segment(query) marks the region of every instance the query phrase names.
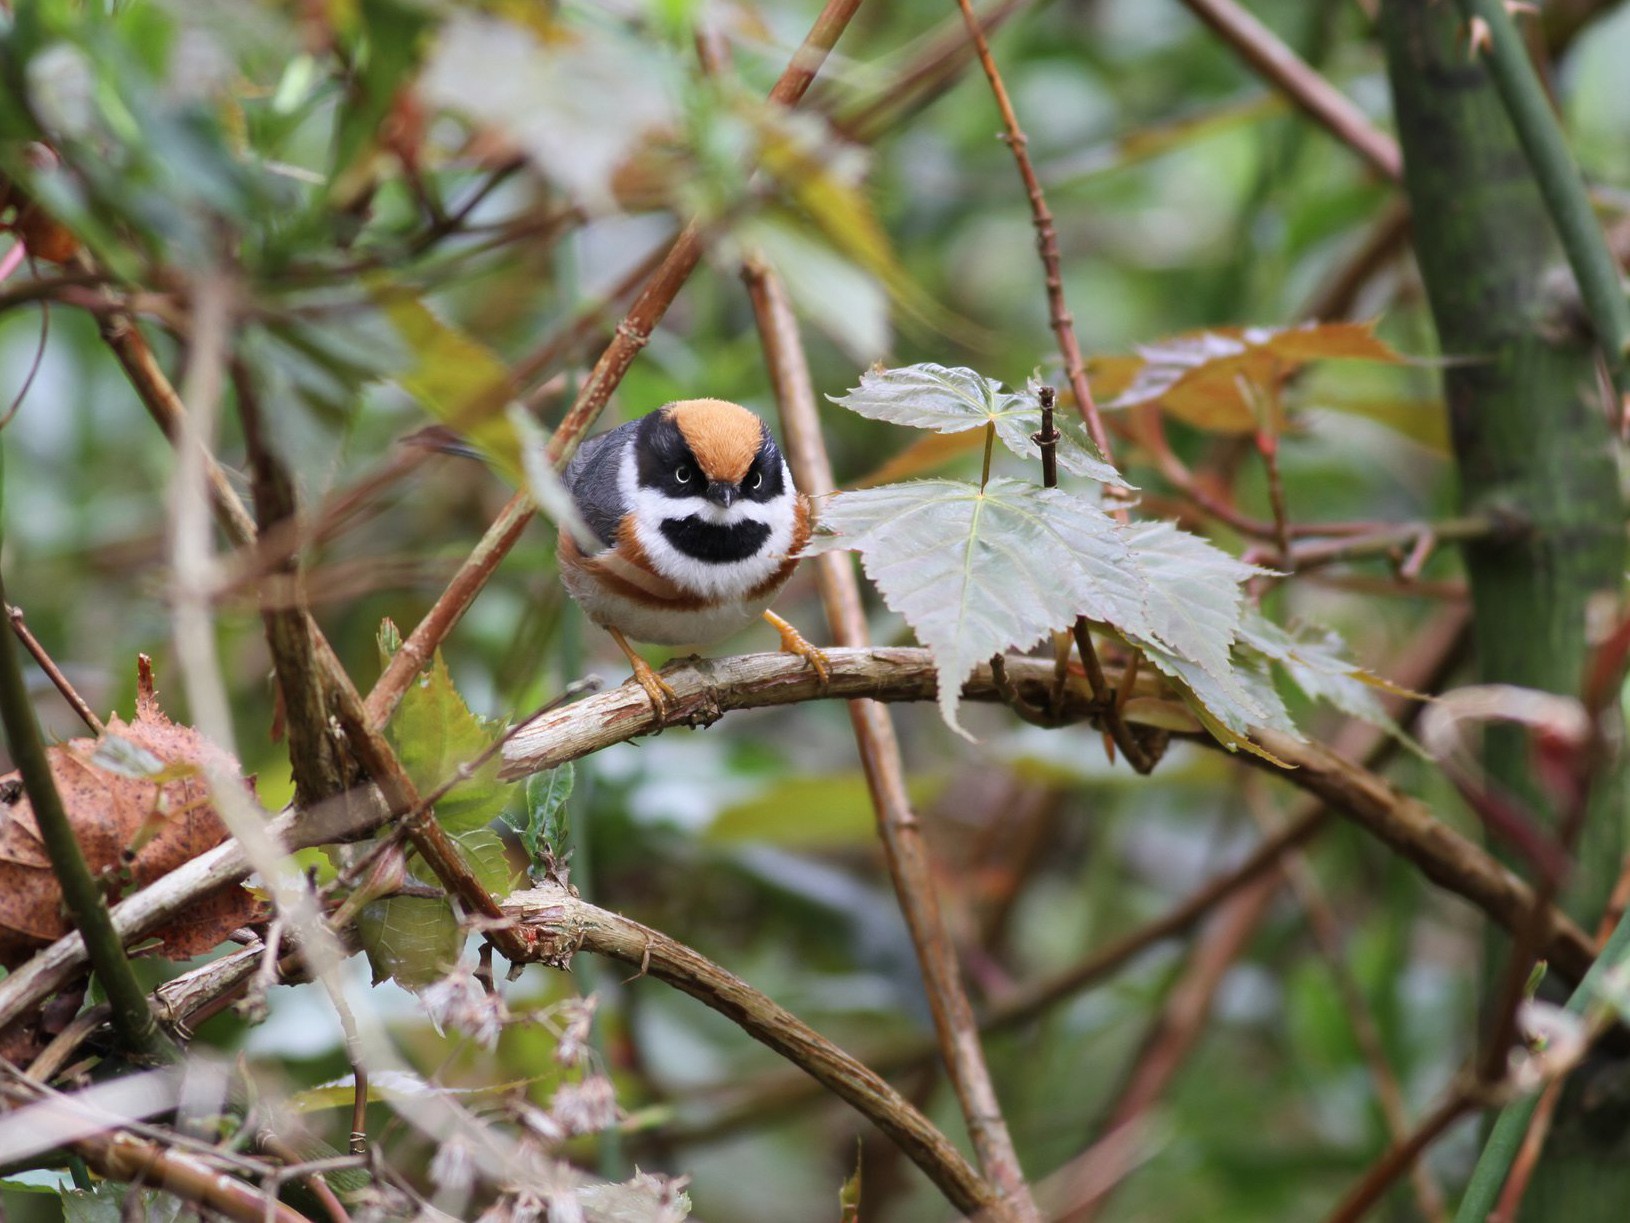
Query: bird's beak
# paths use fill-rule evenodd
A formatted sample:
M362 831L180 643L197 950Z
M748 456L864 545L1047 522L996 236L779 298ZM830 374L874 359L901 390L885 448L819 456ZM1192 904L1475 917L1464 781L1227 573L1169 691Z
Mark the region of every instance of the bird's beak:
M741 497L739 485L723 481L709 481L705 496L709 501L723 508L728 508Z

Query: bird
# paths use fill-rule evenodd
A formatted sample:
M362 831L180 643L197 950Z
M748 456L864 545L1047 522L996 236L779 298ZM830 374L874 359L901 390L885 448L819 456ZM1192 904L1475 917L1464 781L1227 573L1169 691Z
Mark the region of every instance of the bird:
M561 477L592 539L580 540L565 524L560 528L557 557L564 587L592 621L607 630L628 660L660 721L678 696L631 645L630 640L662 645L711 644L762 618L779 632L782 650L804 658L824 686L831 677L827 658L769 606L792 575L813 527L810 499L795 488L789 467L764 421L749 409L724 399L702 398L675 401L583 442Z

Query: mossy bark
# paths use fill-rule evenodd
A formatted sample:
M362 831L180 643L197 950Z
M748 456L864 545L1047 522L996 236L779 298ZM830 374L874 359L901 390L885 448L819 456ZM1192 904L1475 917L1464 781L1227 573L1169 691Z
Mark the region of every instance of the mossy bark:
M1478 679L1573 695L1578 693L1588 651L1587 611L1598 596L1617 596L1624 585L1624 516L1615 443L1598 377L1596 353L1543 200L1495 88L1471 51L1455 6L1436 0L1385 0L1381 22L1413 222L1415 251L1444 353L1457 359L1444 374L1464 511L1495 515L1511 527L1464 549L1474 609ZM1525 1202L1524 1219L1622 1220L1630 1197L1630 1166L1622 1158L1626 1132L1622 1091L1606 1088L1618 1068L1606 1063L1572 1090ZM1621 778L1607 778L1586 830L1567 902L1574 916L1593 929L1624 846ZM1526 741L1514 732L1488 735L1484 760L1491 774L1549 815L1530 774Z

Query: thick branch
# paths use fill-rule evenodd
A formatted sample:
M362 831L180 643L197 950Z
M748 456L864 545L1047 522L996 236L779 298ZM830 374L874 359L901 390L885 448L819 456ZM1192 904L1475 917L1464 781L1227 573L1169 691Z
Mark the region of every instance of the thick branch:
M1431 880L1471 901L1506 929L1515 929L1531 910L1532 890L1481 849L1431 815L1424 805L1393 790L1384 780L1321 747L1278 732L1261 732L1257 739L1265 749L1292 767L1287 771L1246 753L1240 757L1325 800L1340 814L1360 824L1421 869ZM677 693L666 725L709 725L730 710L789 704L824 697L871 697L880 701L935 700L937 688L932 657L925 649L830 650L831 679L825 690L801 659L789 655L765 654L692 661L665 670L664 677ZM663 728L640 688L627 684L547 715L515 735L506 749L503 776L516 779ZM1546 941L1552 966L1575 980L1593 960L1589 940L1570 920L1552 911ZM1039 702L1051 691L1054 671L1050 660L1010 657L1006 664L1009 677L1026 696ZM962 688L965 700L994 701L1001 698L988 664L980 664ZM1095 712L1090 695L1074 684L1066 689L1064 711L1083 720ZM1209 738L1196 736L1199 743L1216 746Z

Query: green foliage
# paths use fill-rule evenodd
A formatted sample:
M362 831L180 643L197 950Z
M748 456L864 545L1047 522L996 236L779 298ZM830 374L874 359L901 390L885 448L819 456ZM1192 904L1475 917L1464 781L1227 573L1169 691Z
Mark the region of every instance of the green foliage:
M445 975L458 958L466 937L457 916L445 899L397 896L367 904L358 917L358 934L372 971L374 985L393 980L409 989L425 988Z
M511 860L499 835L489 826L500 817L507 818L515 787L496 778L501 763L493 749L499 730L472 713L455 686L440 652L409 687L388 730L392 744L421 797L430 795L457 776L459 782L435 803L435 815L481 884L495 897L505 896L525 882L525 871ZM446 899L412 896L392 896L370 902L359 915L359 931L376 983L391 979L409 988L422 988L441 978L458 959L466 934L456 913ZM387 659L401 643L394 626L387 621L377 636L381 654ZM422 883L435 884L435 875L421 862L413 862L410 873ZM547 818L557 818L570 788L569 781ZM536 832L528 839L526 824L521 831L529 852L535 852Z
M529 776L522 785L523 807L518 811L512 806L504 811L504 819L518 834L532 860L539 861L546 851L563 858L570 842L570 825L567 805L575 784L575 766L569 762L556 768Z
M1236 671L1232 652L1243 600L1242 581L1259 571L1165 522L1122 523L1081 495L996 477L981 485L944 480L922 481L839 494L822 507L820 537L810 550L855 549L884 599L907 620L936 657L942 714L954 729L961 684L978 662L1002 650L1028 648L1083 616L1115 631L1181 684L1185 695L1230 747L1244 741L1252 725L1283 725L1284 719L1253 695ZM1039 412L1034 395L1008 392L971 371L928 366L874 375L841 403L861 413L902 424L953 432L992 421L1000 438L1018 454L1035 454ZM1090 454L1075 467L1107 482L1118 477Z
M1057 223L1063 286L1117 459L1105 464L1061 395L1063 489L1038 489L1038 404L1024 372L1062 384L1030 208L953 5L867 3L797 110L762 101L822 5L379 0L243 5L224 0L12 3L0 27L0 259L16 233L33 254L0 284L0 413L41 352L39 377L6 429L6 569L30 626L99 713L130 706L129 658L146 651L178 701L182 678L166 587L175 458L100 336L120 306L178 387L197 366L198 278L222 272L233 289L228 371L259 393L265 438L296 480L300 588L336 656L360 681L382 616L414 625L517 484L558 524L572 516L542 448L632 299L611 290L693 218L709 253L618 386L598 429L694 394L739 400L777 427L765 360L736 271L749 254L780 273L799 319L837 483L817 550L854 547L884 598L868 604L874 642L917 636L935 652L950 720L962 676L996 649L1027 649L1085 613L1108 661L1142 658L1131 717L1247 748L1253 730L1383 719L1380 677L1415 655L1420 627L1465 588L1457 547L1336 560L1260 578L1239 557L1276 567L1275 493L1288 508L1293 550L1462 514L1440 369L1480 382L1501 372L1482 341L1438 344L1407 253L1385 237L1400 190L1291 108L1181 5L1009 6L993 47ZM589 898L694 946L868 1060L921 1040L932 1025L841 701L815 701L624 744L510 789L479 767L436 810L485 888L505 893L549 850ZM1171 999L1206 1007L1203 1031L1162 1093L1103 1218L1261 1223L1322 1217L1390 1141L1353 1019L1289 894L1269 907L1212 998L1193 997L1213 935L1175 937L986 1047L1025 1170L1040 1177L1078 1157L1101 1130ZM1290 789L1179 742L1142 778L1081 727L1044 732L996 711L970 750L930 710L895 707L910 791L978 1007L1064 972L1179 905L1255 843L1251 812L1290 805ZM787 1101L779 1060L693 1000L580 955L570 976L535 967L495 991L521 1020L486 1051L389 990L346 989L357 1017L378 1016L404 1076L375 1075L369 1142L439 1210L475 1218L491 1201L439 1198L414 1122L438 1093L497 1128L563 1080L555 1007L578 992L600 999L586 1063L609 1074L633 1124L568 1141L550 1156L618 1180L637 1167L689 1174L702 1218L818 1223L855 1166L844 1113ZM1413 869L1339 824L1304 848L1415 1120L1472 1047L1481 928L1449 915ZM387 730L426 794L492 747L503 711L535 707L584 674L626 675L622 659L564 598L553 566L554 531L533 525L489 580ZM286 1101L342 1149L354 1090L320 986L275 987L266 1029L225 1013L197 1029L200 1052L242 1060L273 1128ZM213 619L238 753L273 809L293 787L268 681L260 601L287 591L217 535ZM1623 20L1600 22L1556 61L1558 112L1612 226L1630 147ZM374 899L357 922L375 979L420 988L467 974L474 943L446 901L429 894ZM1380 51L1358 7L1261 0L1248 6L1391 132ZM863 1211L889 1221L944 1217L929 1189L868 1166ZM236 390L226 387L212 445L233 486L253 499ZM65 1204L92 1217L173 1215L174 1201L105 1185ZM452 427L498 471L396 449L427 422ZM1387 780L1442 812L1456 801L1430 763L1402 756ZM805 565L776 606L817 641L823 614ZM1438 219L1476 220L1477 176L1458 174ZM368 844L307 850L325 888ZM412 853L367 883L439 886ZM41 681L38 711L59 741L82 732ZM142 777L152 765L111 738L102 764ZM696 64L702 22L727 53L711 76ZM6 1217L33 1223L32 1191L4 1184ZM1535 486L1575 504L1577 462ZM1466 1159L1429 1160L1451 1203ZM990 425L1003 447L982 490L978 452ZM1098 484L1142 490L1118 522ZM1448 260L1462 290L1498 260ZM952 1094L939 1091L930 1115L959 1136ZM766 649L760 627L707 653ZM1273 481L1251 440L1277 435ZM1595 386L1576 371L1554 381L1577 399ZM1621 856L1590 842L1580 873ZM1591 1006L1625 1009L1610 980ZM1513 623L1551 615L1506 601ZM1538 253L1539 222L1511 249ZM1554 438L1573 410L1539 417Z
M440 652L410 686L389 728L389 736L411 780L423 796L458 778L458 784L435 804L436 820L450 833L457 834L482 828L501 814L509 798L510 786L497 778L500 762L495 754L478 766L473 763L493 746L498 730L472 713L455 686Z

